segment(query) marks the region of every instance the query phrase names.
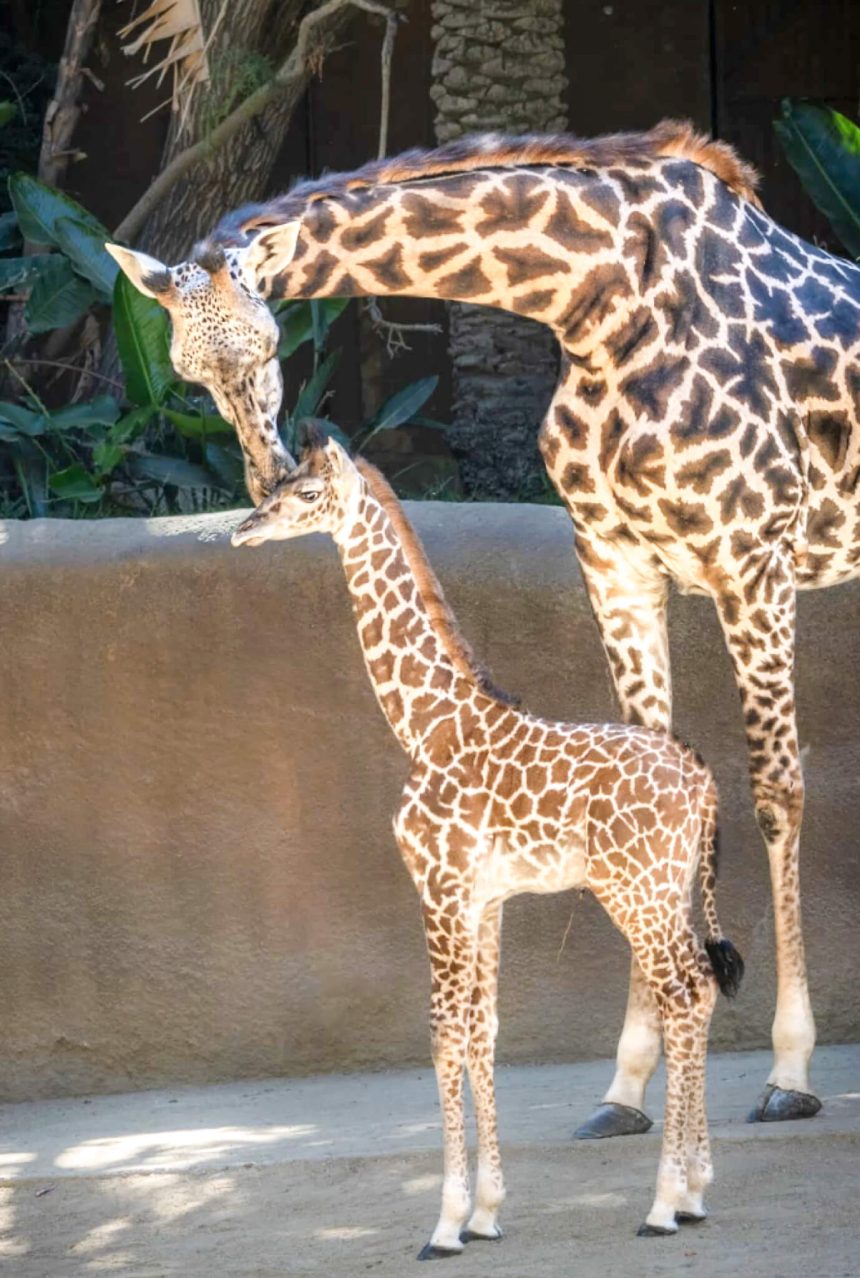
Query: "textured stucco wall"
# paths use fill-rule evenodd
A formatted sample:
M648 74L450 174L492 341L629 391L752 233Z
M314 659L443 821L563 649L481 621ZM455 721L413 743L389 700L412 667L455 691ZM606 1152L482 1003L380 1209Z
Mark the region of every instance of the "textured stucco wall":
M234 552L224 534L235 516L178 520L0 524L0 838L0 1097L18 1098L267 1074L427 1062L428 973L414 892L396 853L389 824L406 764L377 707L365 676L334 546L321 538ZM570 527L562 511L549 508L427 504L410 509L466 631L497 676L538 712L593 721L614 714L603 657L575 565ZM799 697L809 791L803 877L813 998L822 1039L858 1036L860 864L860 584L801 598ZM721 1047L766 1044L773 999L772 928L765 860L751 816L739 715L726 657L708 601L678 598L672 606L678 728L712 760L722 787L725 831L720 901L722 918L748 959L748 983L736 1004L719 1008L712 1039ZM624 946L593 899L569 895L514 900L506 909L499 1055L506 1060L564 1060L612 1053L623 1011L627 967Z

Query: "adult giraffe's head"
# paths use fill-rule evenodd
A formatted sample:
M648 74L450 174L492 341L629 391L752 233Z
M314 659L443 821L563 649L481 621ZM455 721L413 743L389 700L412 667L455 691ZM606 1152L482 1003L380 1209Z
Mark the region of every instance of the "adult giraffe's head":
M235 426L244 451L247 488L255 504L262 500L295 465L278 435L277 420L284 391L278 356L278 325L257 287L257 281L292 258L299 228L297 224L264 229L246 247L234 248L206 245L189 261L170 267L147 254L112 244L105 246L136 289L162 304L170 316L172 331L170 354L174 369L181 378L204 386L211 394L221 415Z

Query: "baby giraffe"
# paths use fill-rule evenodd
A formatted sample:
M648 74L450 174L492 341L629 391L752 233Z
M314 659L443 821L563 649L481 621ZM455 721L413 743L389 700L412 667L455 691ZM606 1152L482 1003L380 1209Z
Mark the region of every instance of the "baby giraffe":
M444 1164L441 1216L419 1260L458 1254L468 1240L500 1238L497 1214L504 1196L493 1083L502 906L513 895L588 888L626 937L660 1006L668 1074L664 1132L654 1203L639 1234L672 1234L680 1222L704 1218L703 1192L713 1178L704 1100L706 1041L717 988L734 995L743 973L742 959L721 933L715 908L716 794L711 774L695 754L664 733L636 726L570 724L538 719L518 709L493 686L461 634L414 531L387 482L368 462L351 459L336 442L314 434L296 467L232 536L234 546L327 531L338 547L352 601L365 662L380 705L412 764L393 827L399 849L419 893L432 971L431 1002L432 1050L443 1114ZM471 1211L463 1103L463 1065L468 1069L476 1116L478 1143L476 1195ZM691 896L697 866L708 935L703 951L693 930Z

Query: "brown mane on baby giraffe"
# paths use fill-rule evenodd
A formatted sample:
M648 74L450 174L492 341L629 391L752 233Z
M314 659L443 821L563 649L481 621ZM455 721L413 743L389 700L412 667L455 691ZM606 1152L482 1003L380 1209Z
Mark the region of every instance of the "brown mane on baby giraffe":
M482 692L504 704L518 704L518 699L495 685L486 669L477 659L471 647L459 628L436 575L413 528L406 518L402 507L389 483L379 470L361 456L354 460L369 489L387 515L400 541L403 552L432 622L455 668Z
M591 891L630 943L635 961L655 999L665 1034L667 1073L665 1128L654 1203L640 1234L674 1234L680 1222L704 1217L703 1194L712 1177L704 1098L706 1039L717 987L731 996L740 982L744 963L720 930L715 904L716 792L712 777L698 756L665 733L634 726L559 723L538 718L487 695L419 540L389 486L367 462L355 463L335 441L312 440L297 467L232 535L236 546L327 531L339 549L368 675L391 727L410 760L410 771L394 823L395 838L419 894L431 967L431 1040L443 1115L444 1175L441 1216L420 1260L458 1254L466 1240L499 1238L497 1214L504 1195L493 1086L501 916L504 901L522 892L549 893L575 887ZM468 1068L478 1128L478 1171L474 1209L470 1197L463 1108L463 1066ZM693 930L691 896L697 872L708 934L703 949Z

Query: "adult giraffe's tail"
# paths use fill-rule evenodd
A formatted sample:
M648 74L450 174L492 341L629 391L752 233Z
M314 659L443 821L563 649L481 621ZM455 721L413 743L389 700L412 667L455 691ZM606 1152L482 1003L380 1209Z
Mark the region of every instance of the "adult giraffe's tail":
M700 889L707 928L705 948L721 992L728 998L733 998L738 992L745 970L743 958L733 944L723 936L717 913L715 892L719 857L719 836L717 795L715 783L708 771L708 790L706 794L699 867Z

